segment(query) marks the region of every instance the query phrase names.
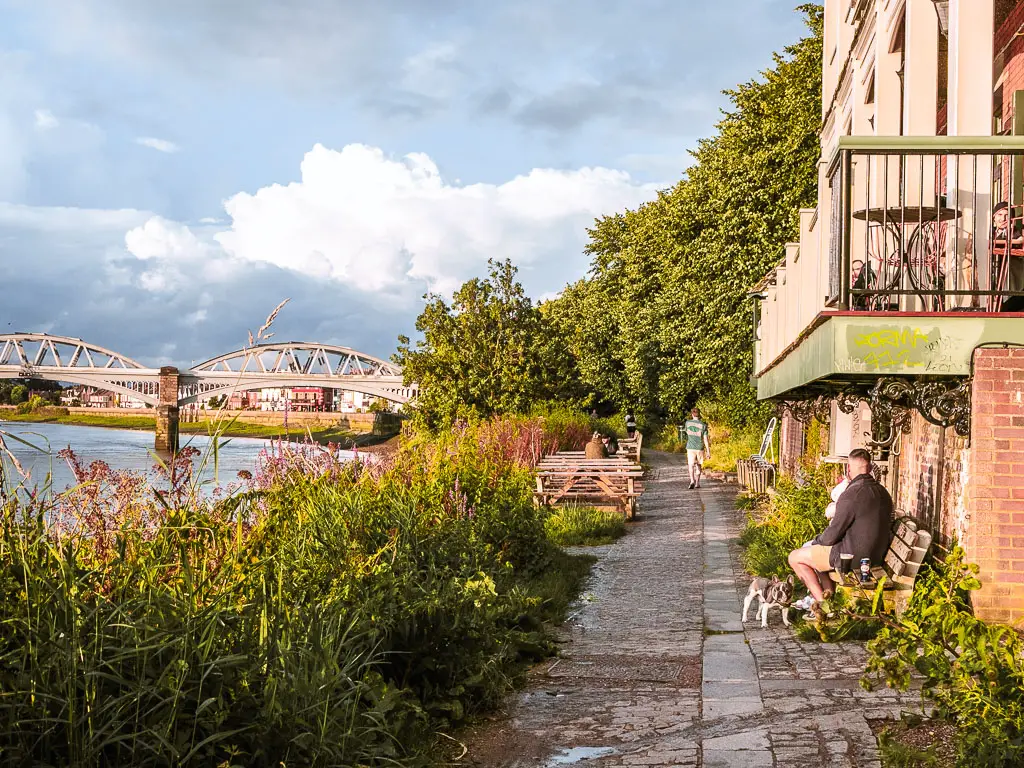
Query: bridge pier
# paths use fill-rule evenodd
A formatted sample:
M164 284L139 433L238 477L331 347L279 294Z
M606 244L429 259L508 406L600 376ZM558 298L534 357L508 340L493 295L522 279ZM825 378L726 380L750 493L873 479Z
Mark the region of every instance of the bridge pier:
M179 372L177 368L170 366L164 366L159 369L159 403L156 408L155 448L157 452L177 452L179 445L179 408L178 404L179 382Z

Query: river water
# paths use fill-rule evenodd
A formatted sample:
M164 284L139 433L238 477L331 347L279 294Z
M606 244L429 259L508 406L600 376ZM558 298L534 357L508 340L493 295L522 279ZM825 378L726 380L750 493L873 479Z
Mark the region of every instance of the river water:
M145 472L156 479L152 469L155 462L153 451L154 436L153 432L43 423L0 422L0 430L8 447L23 467L32 473L28 486L43 485L52 467L54 489L63 489L75 483L75 479L66 463L55 455L59 450L71 446L84 466L95 460L104 461L113 468ZM250 438L221 438L217 475L214 479L213 460L208 461L201 479L209 482L209 488L236 480L239 469L253 470L259 452L270 444L267 440ZM210 438L206 436L182 435L180 444L193 446L203 452L209 450ZM10 437L15 436L33 444L34 449ZM4 460L5 469L10 470L10 462Z

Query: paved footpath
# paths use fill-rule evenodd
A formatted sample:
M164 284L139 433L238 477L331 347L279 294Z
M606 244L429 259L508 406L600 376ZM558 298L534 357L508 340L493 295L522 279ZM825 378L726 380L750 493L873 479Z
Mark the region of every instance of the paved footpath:
M648 452L644 458L653 466L638 520L620 543L592 550L599 557L589 589L568 625L561 658L545 664L491 724L466 737L468 750L460 765L517 768L528 766L703 766L709 768L784 766L879 768L876 744L867 720L898 717L901 711L919 711L920 695L862 691L858 684L866 653L860 644L800 643L774 611L765 630L751 618L744 627L739 618L748 581L739 565L736 539L743 516L733 506L737 488L715 482L690 492L684 456Z

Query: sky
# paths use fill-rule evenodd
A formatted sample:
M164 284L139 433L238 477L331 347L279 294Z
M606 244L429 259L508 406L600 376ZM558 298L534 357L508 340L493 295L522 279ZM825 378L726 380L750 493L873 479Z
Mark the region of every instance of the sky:
M292 299L275 323L276 338L338 344L386 358L394 352L398 333L412 334L426 292L448 295L464 280L485 274L487 258L512 258L531 297L547 298L586 273L586 230L596 218L640 205L680 179L698 138L710 135L727 99L720 93L771 65L771 55L804 34L796 0L514 0L0 0L0 332L33 331L78 337L152 365L188 365L241 347L282 298Z

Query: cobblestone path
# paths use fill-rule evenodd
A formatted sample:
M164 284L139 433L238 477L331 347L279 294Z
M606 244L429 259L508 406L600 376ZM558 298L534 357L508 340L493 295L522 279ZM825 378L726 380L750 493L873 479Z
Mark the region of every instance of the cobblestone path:
M861 644L800 643L773 611L768 630L753 621L739 622L747 583L738 561L736 541L742 515L734 509L735 487L714 483L690 492L684 456L649 452L644 457L653 467L636 524L620 543L592 550L599 557L589 589L567 627L562 657L544 664L492 723L467 736L468 750L460 765L500 768L573 765L589 768L621 766L703 766L707 768L782 766L878 768L876 744L867 720L898 717L901 711L919 711L919 695L863 691L858 684L865 654Z

